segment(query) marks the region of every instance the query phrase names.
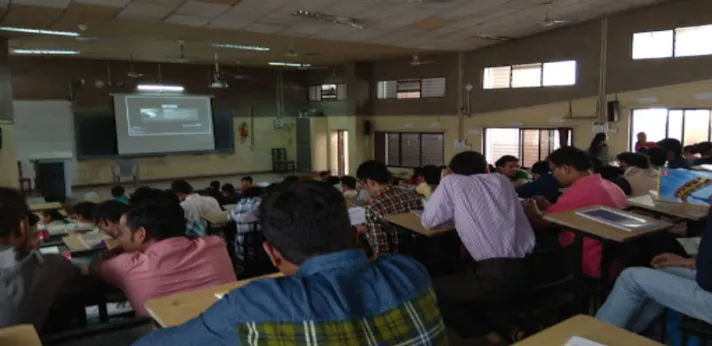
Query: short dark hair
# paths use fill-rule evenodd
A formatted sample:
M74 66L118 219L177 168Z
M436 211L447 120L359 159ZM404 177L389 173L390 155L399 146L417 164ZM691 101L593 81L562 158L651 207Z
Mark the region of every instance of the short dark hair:
M221 186L219 181L215 180L210 182L210 187L214 190L220 190L220 186Z
M391 175L387 168L384 164L374 160L371 160L364 162L357 168L356 175L359 180L365 180L370 179L376 182L381 184L385 184L389 183L392 179Z
M617 160L624 162L630 166L632 166L643 169L647 169L650 168L650 162L647 156L639 153L623 152L617 156Z
M193 187L185 180L180 179L182 180L174 180L171 184L171 191L176 194L191 194L193 191Z
M97 204L92 202L84 201L86 202L81 202L76 204L74 207L75 214L85 219L90 220L94 220L94 212L96 208Z
M664 166L667 160L667 154L664 148L657 147L653 147L647 149L646 153L648 157L650 162L653 166L660 167Z
M297 176L295 175L291 175L284 178L283 182L299 182L300 180L301 179Z
M334 176L330 176L324 181L328 184L332 186L339 184L341 180L340 179L340 178Z
M119 223L121 216L129 211L130 207L123 203L116 201L111 200L100 203L96 207L93 216L94 221L98 223L98 222L105 221L113 223Z
M229 183L227 183L222 185L221 190L223 192L231 194L234 194L236 191L233 185Z
M704 155L706 155L712 152L712 142L702 142L695 145L695 152Z
M321 171L319 174L320 177L322 178L326 176L330 176L331 175L330 171Z
M438 166L432 165L423 166L422 175L426 184L431 185L438 185L441 179L442 171Z
M593 169L590 155L584 151L575 147L564 147L557 150L550 154L549 160L553 165L558 166L568 165L581 172Z
M670 151L674 153L675 156L680 156L682 153L682 145L680 141L676 139L672 138L667 138L657 142L658 146L666 150L666 151Z
M24 198L20 192L14 189L5 187L0 187L0 239L8 239L12 234L17 234L19 230L21 222L25 219L30 212L30 210Z
M355 230L351 227L344 197L339 191L328 185L321 182L299 182L288 184L281 184L261 202L260 211L262 227L265 238L284 258L293 263L299 265L311 257L356 248L356 242L357 236Z
M65 217L56 209L49 209L51 210L46 210L42 212L42 215L48 217L50 220L50 222L57 221L67 222Z
M357 182L356 178L355 178L351 176L345 176L341 177L341 184L346 187L352 189L356 189Z
M28 222L31 227L33 227L37 225L40 221L40 217L38 216L34 213L30 212L27 216Z
M125 189L121 186L118 186L118 185L111 188L111 195L114 197L123 197L125 193Z
M481 174L486 172L488 166L485 157L477 151L464 151L453 156L448 166L453 173L463 175L468 175Z
M517 157L510 155L505 155L501 157L495 162L495 167L503 167L507 165L508 163L513 162L519 162L519 160Z
M134 192L130 197L129 202L131 206L136 206L148 203L157 204L162 204L173 203L178 204L180 203L177 197L173 193L158 189L147 187L140 187L134 191Z
M139 228L143 227L146 231L149 238L155 240L162 240L185 235L185 225L184 212L182 208L179 204L158 204L148 203L131 209L126 215L127 224L132 232L136 232Z
M265 189L260 186L253 186L243 191L242 196L242 197L246 198L257 197L261 197Z
M246 181L251 183L253 182L253 178L250 176L246 176L241 178L241 181Z
M534 174L540 174L538 175L546 174L550 172L549 162L547 161L537 161L531 168L531 172Z

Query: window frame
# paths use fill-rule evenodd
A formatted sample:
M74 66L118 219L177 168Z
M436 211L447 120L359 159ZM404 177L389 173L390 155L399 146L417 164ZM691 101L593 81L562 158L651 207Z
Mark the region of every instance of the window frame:
M483 90L521 89L542 88L552 88L571 87L577 85L579 80L578 76L579 66L578 61L574 59L564 59L566 60L546 61L513 64L509 65L489 66L484 67L481 71L481 84ZM548 64L559 63L563 63L566 62L574 62L573 78L574 84L556 85L544 85L544 73L545 71L544 66ZM513 86L515 67L522 66L526 66L528 65L539 65L539 84L535 86ZM488 69L493 69L495 68L509 68L509 84L505 87L485 87L485 77Z
M572 127L489 127L483 128L482 135L482 140L481 147L483 156L487 157L487 129L518 129L519 145L517 157L520 163L524 161L523 154L524 146L522 145L524 133L524 131L531 130L538 130L540 138L542 131L557 131L562 128L568 129L569 133L569 142L572 146L574 142L574 132ZM537 152L539 156L537 162L546 159L541 157L541 141L539 141ZM499 158L493 158L495 162L487 162L494 167L496 160ZM549 154L553 152L550 149ZM561 148L560 144L557 149ZM527 169L531 167L523 167Z
M447 77L441 76L443 77L418 77L412 78L392 79L388 79L380 80L376 81L375 96L375 100L407 100L430 99L441 99L446 97L447 93ZM423 96L423 80L428 79L438 79L441 78L444 80L444 87L445 89L442 96ZM380 97L378 90L379 83L395 82L395 97ZM398 90L399 84L407 82L416 82L416 80L419 84L418 90L412 90L402 91ZM404 94L417 92L420 95L417 97L399 97L402 92ZM384 86L385 89L385 83Z
M631 60L637 61L640 60L650 60L669 59L673 59L690 58L699 57L712 56L712 53L708 54L692 55L678 55L677 50L677 41L678 29L685 29L712 26L712 24L704 24L700 25L696 25L676 27L670 29L654 30L637 32L633 32L630 37L631 39L631 45L630 54ZM669 56L660 57L642 58L637 59L633 57L633 53L635 49L634 41L633 39L636 34L639 34L655 32L666 32L671 30L672 34L672 54Z
M326 102L341 101L345 101L346 99L345 94L343 98L339 98L339 90L340 86L346 87L346 83L323 83L325 84L311 85L307 88L307 98L308 102ZM331 98L324 98L324 85L335 85L335 97ZM316 94L315 92L316 99L312 99L312 89L316 89Z
M633 123L636 110L665 109L667 113L665 123L665 138L668 138L670 129L669 130L670 122L670 111L679 111L683 112L681 135L680 142L682 146L691 145L696 143L688 144L684 143L685 135L685 128L686 126L684 118L687 111L709 111L709 119L707 128L708 130L708 141L712 141L712 108L686 107L667 108L663 107L639 107L630 109L629 120L630 125L629 128L629 146L630 152L635 152L635 144L637 140L637 133L633 126Z
M440 165L444 165L445 155L444 156L445 141L444 132L431 132L409 131L381 131L376 133L385 135L384 155L383 156L385 161L384 163L387 167L400 168L414 168L423 166L423 146L422 135L440 135L442 138L440 150L443 161ZM418 166L403 165L403 154L402 135L404 134L417 134L419 138ZM389 163L387 150L388 146L388 135L398 135L398 164L396 165Z

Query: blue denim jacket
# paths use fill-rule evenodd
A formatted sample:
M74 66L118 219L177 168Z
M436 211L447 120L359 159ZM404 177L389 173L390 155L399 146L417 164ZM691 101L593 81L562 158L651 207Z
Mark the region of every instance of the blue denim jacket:
M272 345L349 345L356 344L389 345L396 344L421 345L447 345L447 338L427 272L422 265L408 257L398 255L384 256L371 262L362 250L349 250L311 258L302 265L295 276L259 280L229 293L200 316L178 327L158 331L133 344L137 346L162 345L245 345L249 344Z

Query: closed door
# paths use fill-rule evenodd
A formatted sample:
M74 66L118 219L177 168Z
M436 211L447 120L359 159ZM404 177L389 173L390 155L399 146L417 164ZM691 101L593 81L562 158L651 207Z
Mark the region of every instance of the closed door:
M297 165L297 170L301 172L308 172L312 171L312 150L311 127L309 118L298 118L296 124Z

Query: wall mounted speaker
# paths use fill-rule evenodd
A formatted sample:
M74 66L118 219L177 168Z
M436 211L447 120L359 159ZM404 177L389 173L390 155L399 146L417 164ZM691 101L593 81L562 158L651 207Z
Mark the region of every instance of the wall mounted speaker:
M606 115L606 120L609 122L617 122L619 119L619 101L615 100L617 101L611 101L607 102Z
M368 120L364 120L363 129L364 127L364 135L371 135L372 131L372 122Z

